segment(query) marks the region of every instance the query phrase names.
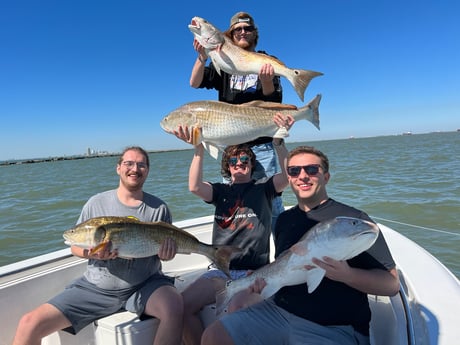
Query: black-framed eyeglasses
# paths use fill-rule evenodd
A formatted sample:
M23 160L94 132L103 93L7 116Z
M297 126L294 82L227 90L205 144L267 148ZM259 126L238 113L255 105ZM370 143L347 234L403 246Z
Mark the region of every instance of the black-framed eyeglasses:
M228 160L228 164L231 166L236 166L238 161L238 160L242 163L240 164L246 165L248 164L250 159L249 156L245 155L241 155L243 156L235 157L230 157Z
M148 167L146 163L142 162L128 161L123 161L122 164L123 165L129 169L132 169L135 165L140 169L146 169Z
M232 31L233 35L235 33L239 34L242 33L243 29L246 32L253 32L255 29L255 27L251 25L249 26L243 26L234 28Z
M319 168L322 167L318 164L309 164L311 165L299 166L288 166L287 169L287 174L292 177L296 177L300 175L302 168L308 176L316 176L319 172Z

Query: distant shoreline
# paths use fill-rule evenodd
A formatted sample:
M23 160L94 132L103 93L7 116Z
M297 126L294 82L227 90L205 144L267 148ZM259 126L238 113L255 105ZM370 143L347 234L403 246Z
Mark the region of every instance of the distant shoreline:
M119 156L121 152L114 153L104 152L100 152L102 153L86 154L67 156L60 156L44 158L19 159L15 159L0 161L0 166L18 165L23 164L28 164L48 162L71 160L76 160L94 158L108 157ZM377 136L375 137L380 137L405 135L415 135L441 133L460 132L460 128L454 131L437 131L421 133L413 133L409 131L398 134ZM150 150L147 150L148 153L153 153L174 152L178 151L191 150L191 148L180 148L178 149ZM347 139L360 139L353 136L351 136ZM341 138L339 139L328 139L331 140L343 140L347 138ZM287 142L293 144L297 142ZM361 139L365 139L367 137L362 137Z
M116 153L110 153L92 154L90 155L86 154L82 155L62 156L44 158L24 159L0 161L0 166L18 165L39 163L48 162L64 161L69 160L76 160L96 158L120 156L121 152ZM146 151L149 153L155 153L170 152L186 150L188 149L172 149L170 150L164 150Z

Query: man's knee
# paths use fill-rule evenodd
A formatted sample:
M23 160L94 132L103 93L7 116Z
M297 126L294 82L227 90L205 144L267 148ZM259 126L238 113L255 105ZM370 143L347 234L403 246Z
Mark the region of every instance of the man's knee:
M71 324L63 314L55 307L46 303L23 315L18 323L17 334L21 333L28 337L40 339L58 330L71 326Z
M35 310L27 313L23 315L19 321L18 326L18 330L22 330L23 332L27 331L31 332L30 331L36 328L39 324L38 316L35 314L37 314Z

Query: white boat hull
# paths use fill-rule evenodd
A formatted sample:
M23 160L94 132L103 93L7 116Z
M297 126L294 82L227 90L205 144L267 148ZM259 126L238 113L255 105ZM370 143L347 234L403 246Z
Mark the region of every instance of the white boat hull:
M400 293L395 297L369 296L372 313L371 330L371 344L376 345L404 344L451 345L457 343L460 338L459 316L460 304L460 282L450 271L428 252L407 238L383 225L379 224L396 262L401 281ZM86 266L86 261L72 256L69 248L14 264L0 267L0 345L7 345L11 344L18 321L23 314L43 303L62 290L73 279L82 274ZM113 318L121 318L124 324L135 316L127 312L99 322L97 327L92 324L75 336L62 332L54 333L43 340L41 344L60 345L84 344L111 345L110 340L100 338L106 335L102 328L114 322ZM204 256L193 255L177 255L175 259L163 264L164 272L177 277L176 285L181 290L198 276L210 263ZM209 216L175 223L175 225L189 231L204 242L210 243L213 217ZM215 318L211 306L204 310L202 317L207 324ZM113 340L111 344L132 344L127 335ZM151 320L145 334L152 337L155 329L155 322Z

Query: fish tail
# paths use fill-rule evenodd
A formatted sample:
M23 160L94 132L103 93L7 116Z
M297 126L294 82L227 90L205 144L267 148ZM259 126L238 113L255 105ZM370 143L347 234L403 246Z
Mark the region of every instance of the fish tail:
M319 116L319 106L321 99L321 94L319 94L314 98L305 106L300 108L300 112L299 117L306 119L309 121L319 130L320 128L319 123L320 125Z
M301 100L304 101L304 95L305 91L311 80L315 77L322 75L322 73L313 71L306 70L296 69L289 79L289 80L293 86Z
M211 259L217 267L217 268L221 270L230 278L230 272L229 268L232 255L234 254L242 251L240 248L232 246L214 246L214 250L213 257Z

